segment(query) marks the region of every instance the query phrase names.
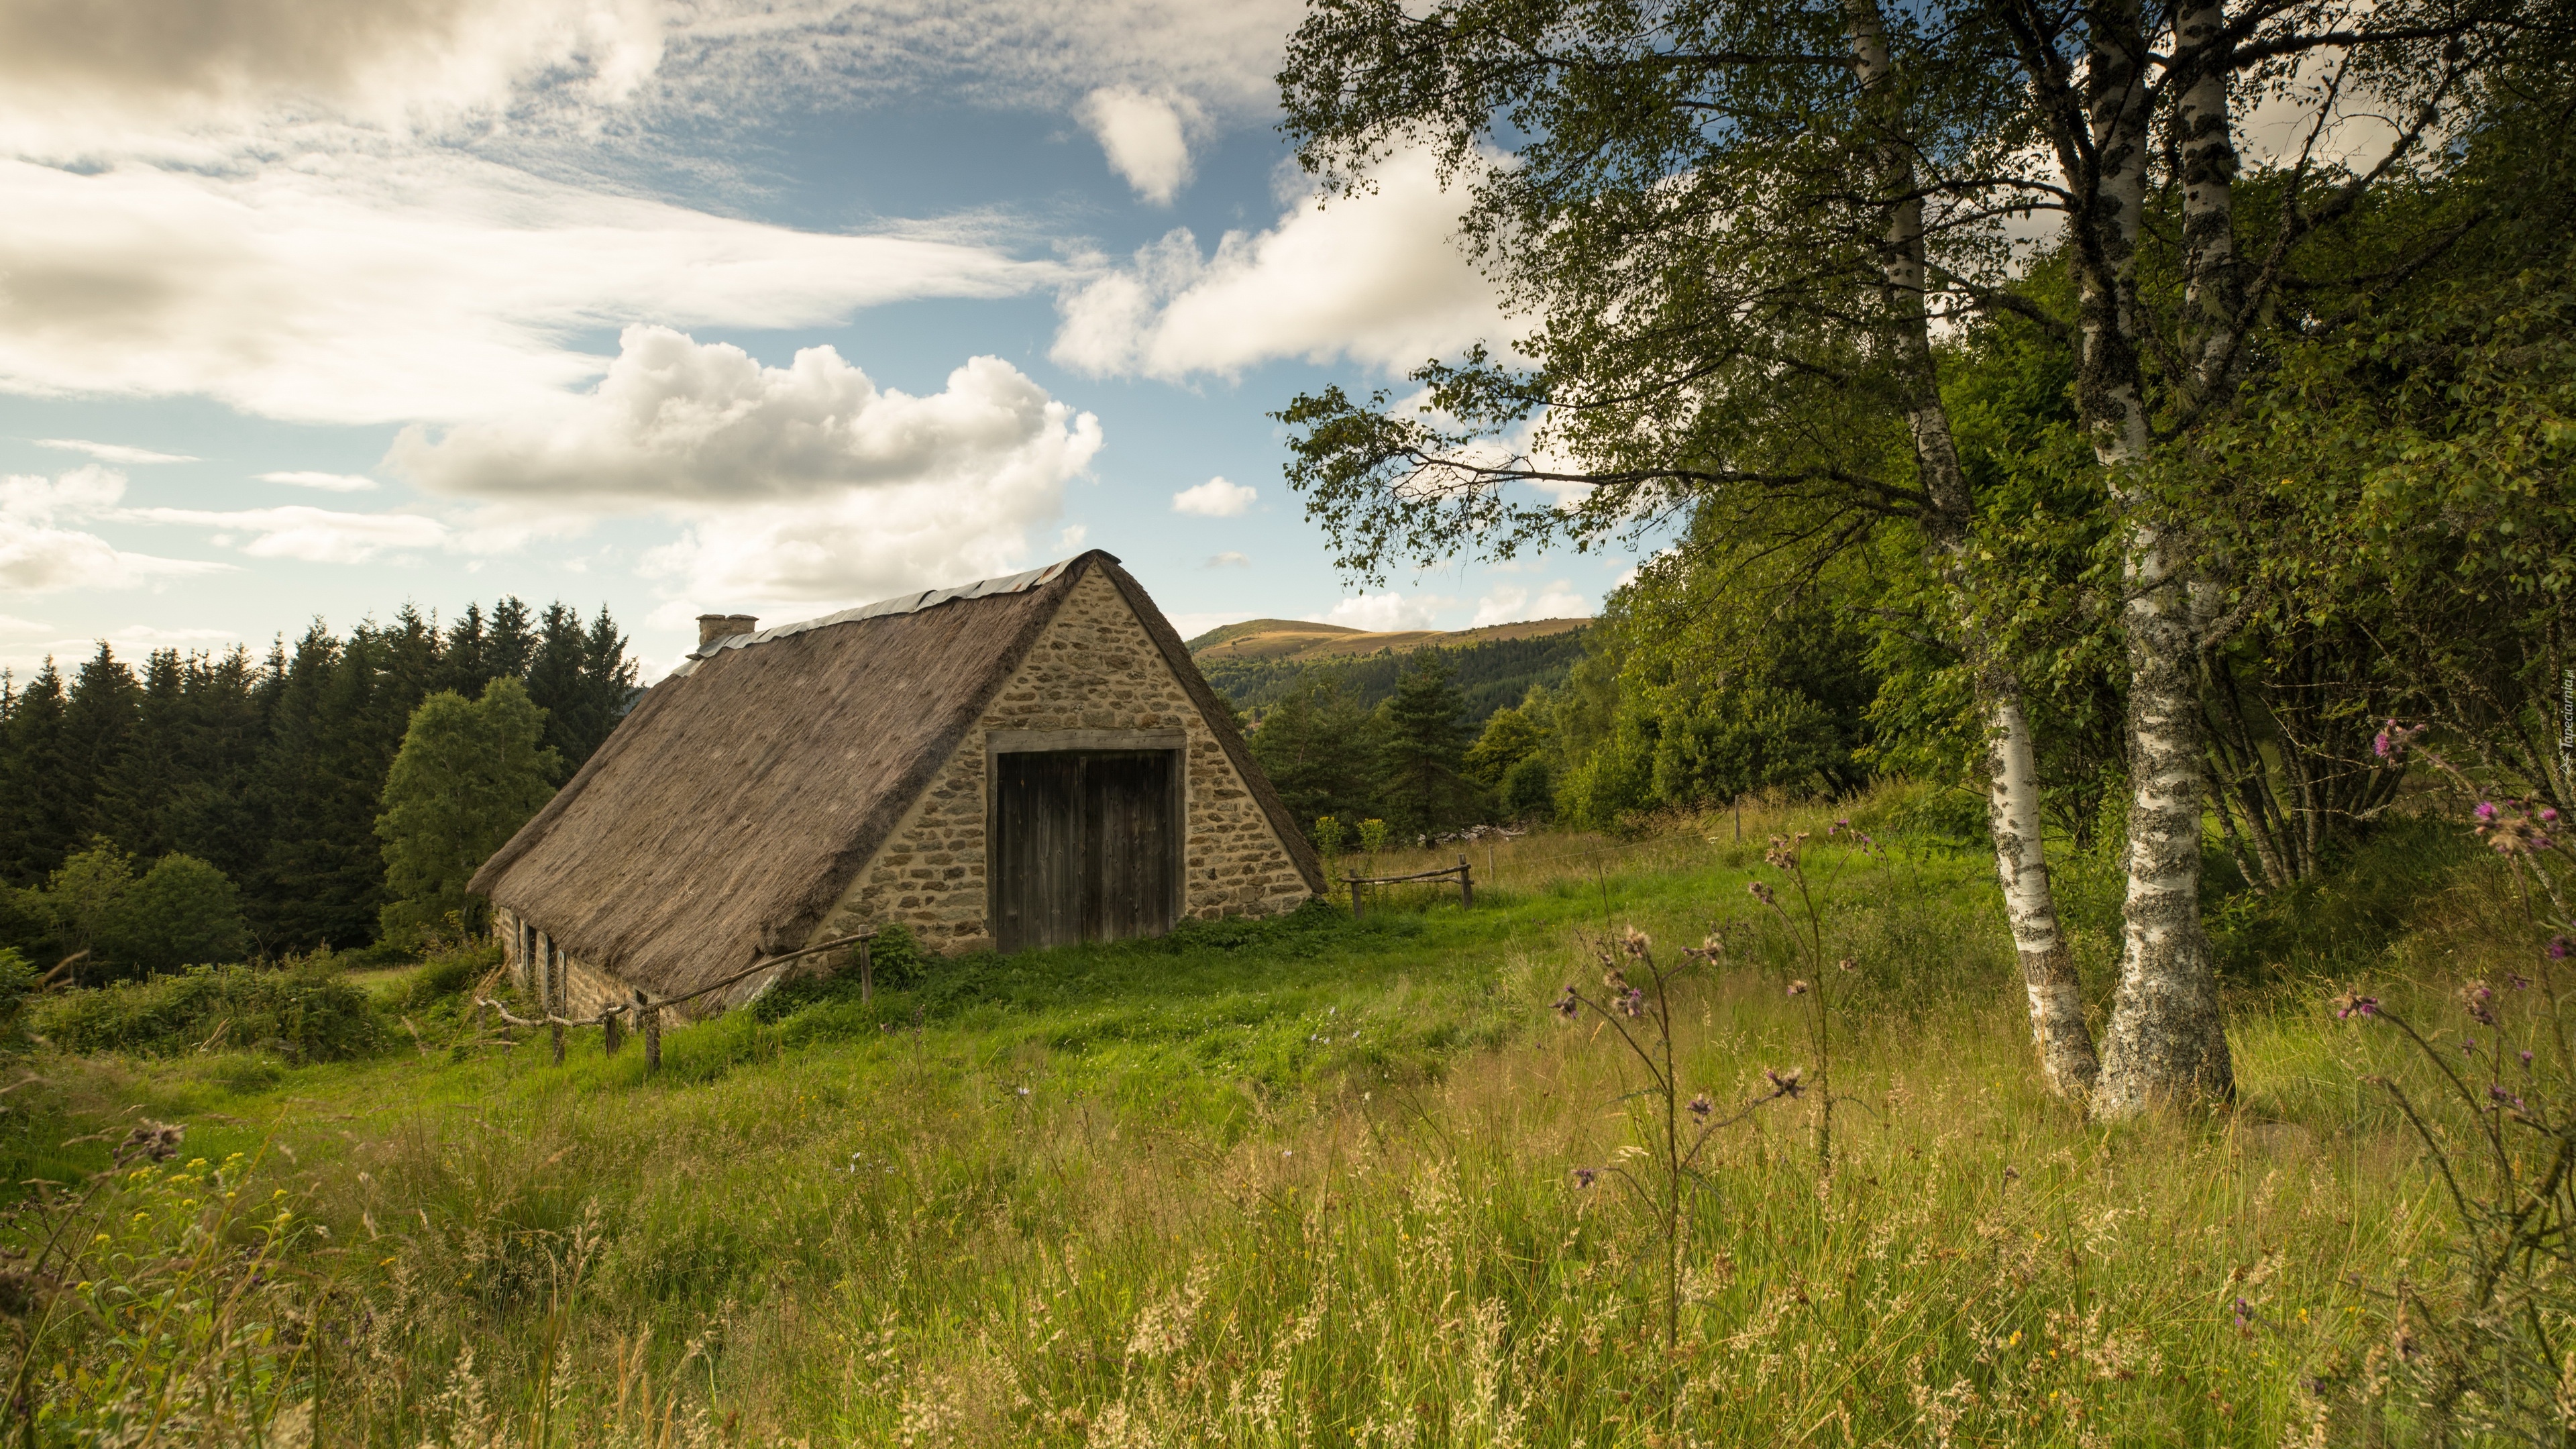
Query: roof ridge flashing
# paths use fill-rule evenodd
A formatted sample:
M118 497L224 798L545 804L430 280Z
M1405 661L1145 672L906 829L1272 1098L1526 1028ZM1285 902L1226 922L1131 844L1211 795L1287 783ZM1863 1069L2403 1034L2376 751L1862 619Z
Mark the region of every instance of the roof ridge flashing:
M1096 554L1113 565L1119 560L1101 550L1093 550L1018 573L899 595L822 616L775 626L752 633L724 637L691 652L671 673L673 677L689 675L699 662L725 650L749 648L816 629L871 619L920 612L947 603L1023 592L1051 583L1084 558Z

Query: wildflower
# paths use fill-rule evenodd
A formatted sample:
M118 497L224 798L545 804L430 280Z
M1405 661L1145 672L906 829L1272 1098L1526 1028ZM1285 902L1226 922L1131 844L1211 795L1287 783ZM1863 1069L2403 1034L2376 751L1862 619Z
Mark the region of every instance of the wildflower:
M1694 1096L1687 1105L1687 1109L1695 1118L1706 1120L1713 1110L1713 1103L1706 1093L1702 1092Z
M2483 823L2493 823L2498 817L2498 809L2492 801L2480 801L2473 812L2476 819Z
M2496 1025L2496 1018L2490 1005L2493 995L2492 990L2481 980L2471 980L2461 990L2465 1012L2474 1020L2483 1025Z
M1631 987L1619 1000L1619 1006L1623 1013L1632 1018L1641 1018L1647 1014L1646 999L1641 989Z
M2521 1064L2527 1067L2533 1062L2533 1053L2527 1049L2523 1049L2519 1054Z
M1793 997L1805 994L1811 989L1809 983L1803 979L1794 979L1788 984L1787 994Z
M2555 823L2558 819L2558 813L2554 807L2544 805L2537 813L2537 818L2546 823Z
M1565 987L1563 996L1555 1003L1554 1008L1563 1019L1570 1021L1578 1016L1580 1009L1580 1000L1574 987L1570 984Z
M2008 1165L2003 1169L2003 1177L2006 1182L2018 1181L2021 1175L2015 1167Z
M1764 905L1769 906L1776 905L1776 896L1773 890L1764 882L1756 880L1747 882L1748 893Z
M1650 938L1632 925L1625 929L1621 943L1623 951L1632 958L1642 958L1646 956L1651 946Z
M1704 938L1703 943L1698 948L1687 948L1682 952L1685 957L1713 963L1724 955L1725 949L1723 938L1720 934L1713 932Z
M2368 1017L2378 1015L2379 1005L2376 998L2356 993L2348 992L2334 999L2333 1004L2338 1019L2349 1019L2356 1016Z
M2490 1099L2500 1104L2508 1103L2517 1110L2523 1109L2524 1104L2523 1099L2510 1093L2499 1085L2491 1084L2488 1089Z
M2249 1303L2241 1296L2234 1300L2233 1308L2235 1325L2240 1332L2247 1331L2254 1318L2254 1311Z
M2516 973L2508 973L2507 982L2509 989L2518 991L2528 989L2530 985L2529 980Z
M2478 1046L2477 1039L2473 1036L2462 1039L2461 1048L2465 1054L2474 1056Z
M1595 1185L1598 1177L1598 1170L1588 1167L1578 1167L1573 1170L1575 1184L1578 1189L1587 1189Z
M1804 1088L1798 1069L1793 1069L1785 1075L1774 1069L1765 1069L1765 1076L1772 1083L1774 1097L1797 1097L1803 1094Z
M1614 967L1604 973L1602 980L1603 987L1614 995L1623 994L1631 987L1623 973Z
M1837 964L1839 970L1847 973L1852 972L1856 969L1856 964L1852 958L1845 957L1839 960Z
M2576 943L2571 943L2570 939L2563 935L2555 935L2547 945L2546 954L2551 960L2563 960L2568 957L2572 949L2576 949Z

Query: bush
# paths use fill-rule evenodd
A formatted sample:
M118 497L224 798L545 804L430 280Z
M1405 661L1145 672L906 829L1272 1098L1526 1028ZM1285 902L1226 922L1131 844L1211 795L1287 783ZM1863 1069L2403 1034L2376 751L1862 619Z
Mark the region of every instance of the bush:
M425 958L420 972L408 982L397 1004L403 1009L424 1010L461 996L502 963L501 947L491 944L475 945L452 945Z
M240 960L252 946L234 884L216 867L196 857L174 853L162 856L129 890L103 923L96 941L102 955L128 969L146 973L168 972L185 965Z
M45 890L22 892L11 915L41 916L50 926L53 939L64 952L88 951L91 955L77 969L81 978L93 981L175 970L182 965L239 960L252 945L234 884L215 866L180 852L162 856L138 877L133 857L104 844L74 855L50 876Z
M0 1049L15 1050L25 1042L24 1024L27 1007L41 980L40 973L14 948L0 947Z
M751 1007L754 1018L764 1022L777 1022L806 1007L825 1001L859 1001L862 987L856 951L842 953L834 970L827 974L802 975L777 983L758 997ZM877 929L872 939L870 953L872 986L878 992L904 989L920 984L932 959L906 925L895 923Z
M1501 781L1501 803L1504 816L1514 821L1546 822L1554 813L1555 803L1552 768L1544 755L1530 754L1511 766Z
M339 961L326 953L271 970L243 966L192 966L177 974L72 991L37 1003L29 1016L32 1030L60 1047L79 1052L120 1051L144 1055L168 1055L195 1049L260 1049L298 1061L342 1060L374 1053L386 1041L383 1026L365 991L348 981Z

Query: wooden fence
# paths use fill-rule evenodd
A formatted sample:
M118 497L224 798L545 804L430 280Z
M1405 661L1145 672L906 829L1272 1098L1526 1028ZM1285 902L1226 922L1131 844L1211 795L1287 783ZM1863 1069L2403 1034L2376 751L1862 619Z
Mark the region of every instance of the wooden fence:
M1385 885L1423 881L1443 881L1453 879L1461 890L1462 907L1472 907L1474 890L1470 864L1466 856L1461 855L1456 867L1448 867L1396 877L1345 877L1345 883L1350 887L1353 916L1358 920L1364 913L1362 885Z
M604 1053L614 1056L623 1045L628 1019L633 1018L642 1036L648 1075L661 1069L662 1013L796 960L852 947L857 951L863 1002L873 999L871 933L848 936L795 951L762 958L744 970L680 996L655 999L639 988L632 990L632 1001L613 1003L589 1018L568 1019L569 957L543 932L531 932L522 957L536 962L533 986L546 1013L537 1019L518 1016L487 995L477 995L476 1006L491 1010L503 1023L523 1028L545 1027L549 1029L552 1063L560 1066L565 1060L567 1030L598 1026L604 1031Z

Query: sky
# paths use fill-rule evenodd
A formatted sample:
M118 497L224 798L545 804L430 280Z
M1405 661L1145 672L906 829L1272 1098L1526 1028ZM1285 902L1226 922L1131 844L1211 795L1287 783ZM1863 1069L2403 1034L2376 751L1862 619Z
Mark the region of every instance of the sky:
M1632 560L1600 554L1453 566L1367 588L1341 577L1282 474L1286 432L1267 415L1326 382L1364 392L1512 328L1453 240L1458 205L1419 156L1392 156L1369 195L1321 206L1278 132L1274 76L1299 7L1270 0L855 0L110 0L0 0L0 430L0 663L22 674L45 657L250 646L413 607L445 617L503 595L613 610L651 677L692 647L697 613L754 613L773 624L1103 548L1121 557L1186 635L1248 616L1316 618L1370 629L1444 627L1592 613Z

